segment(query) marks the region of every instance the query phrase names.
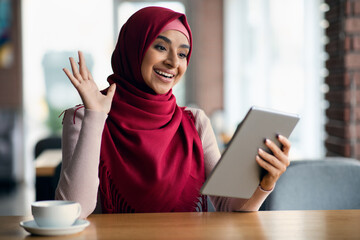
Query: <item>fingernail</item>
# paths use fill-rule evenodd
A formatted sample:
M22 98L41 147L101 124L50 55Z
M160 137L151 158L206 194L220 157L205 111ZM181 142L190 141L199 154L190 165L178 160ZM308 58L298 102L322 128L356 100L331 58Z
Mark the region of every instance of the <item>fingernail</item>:
M259 153L262 153L263 151L260 147L258 150Z

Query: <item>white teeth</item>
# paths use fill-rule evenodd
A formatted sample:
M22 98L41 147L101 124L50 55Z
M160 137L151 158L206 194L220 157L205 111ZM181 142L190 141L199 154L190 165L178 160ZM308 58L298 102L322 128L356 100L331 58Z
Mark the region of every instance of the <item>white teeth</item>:
M167 73L157 70L155 70L155 72L165 77L170 78L174 77L174 75L172 74Z

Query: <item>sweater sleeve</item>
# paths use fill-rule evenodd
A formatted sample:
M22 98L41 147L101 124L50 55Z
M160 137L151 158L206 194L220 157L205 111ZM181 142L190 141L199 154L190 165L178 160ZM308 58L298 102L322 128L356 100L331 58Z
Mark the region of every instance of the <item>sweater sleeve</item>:
M203 146L204 156L204 161L206 177L207 178L219 160L221 156L216 140L216 138L209 119L203 111L199 109L193 108L186 108L193 113L195 120L195 125L200 137ZM210 196L211 201L218 212L219 211L258 211L260 207L271 191L267 191L263 190L259 187L253 190L255 191L250 199L233 198L225 197Z
M66 110L63 121L62 148L62 167L59 182L55 194L55 199L76 201L80 203L82 210L80 217L85 218L93 212L96 206L97 200L97 195L99 183L98 174L99 159L102 134L107 115L104 113L94 111L83 108L74 108Z

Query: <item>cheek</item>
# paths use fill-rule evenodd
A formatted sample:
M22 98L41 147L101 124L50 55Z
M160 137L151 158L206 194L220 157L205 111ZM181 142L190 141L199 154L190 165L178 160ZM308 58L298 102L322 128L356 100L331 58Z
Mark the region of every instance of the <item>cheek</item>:
M149 65L147 60L148 59L144 58L141 66L141 72L142 76L145 81L147 80L148 77L149 79L149 75L151 72L149 69Z
M180 68L181 77L184 75L187 69L187 63L186 61L184 65L183 63Z

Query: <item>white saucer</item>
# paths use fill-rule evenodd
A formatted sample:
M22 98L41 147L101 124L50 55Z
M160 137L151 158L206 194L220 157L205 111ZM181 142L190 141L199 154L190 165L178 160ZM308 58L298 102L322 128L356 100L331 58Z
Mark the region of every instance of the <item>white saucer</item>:
M20 222L20 226L30 233L38 235L54 236L61 235L67 235L77 233L83 231L90 223L86 220L78 219L72 226L63 228L63 227L59 228L53 227L49 228L45 227L40 227L36 224L35 220L25 221Z

